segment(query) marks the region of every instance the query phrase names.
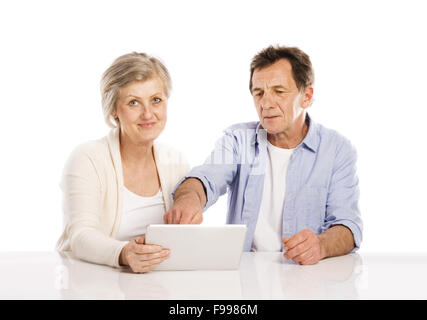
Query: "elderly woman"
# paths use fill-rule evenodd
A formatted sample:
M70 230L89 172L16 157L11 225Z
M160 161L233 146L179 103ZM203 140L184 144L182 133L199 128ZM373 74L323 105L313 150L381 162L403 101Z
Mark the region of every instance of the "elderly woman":
M174 150L155 141L165 127L167 116L167 104L171 86L171 80L167 69L159 60L142 53L131 53L118 58L104 73L101 82L102 104L106 123L113 128L106 137L80 145L71 155L65 167L61 184L63 192L63 205L65 229L57 244L57 251L71 251L75 257L91 262L115 267L129 266L133 272L147 272L169 257L169 250L158 245L146 244L144 234L148 225L163 223L163 214L173 206L171 192L178 181L189 171L189 167L181 154Z

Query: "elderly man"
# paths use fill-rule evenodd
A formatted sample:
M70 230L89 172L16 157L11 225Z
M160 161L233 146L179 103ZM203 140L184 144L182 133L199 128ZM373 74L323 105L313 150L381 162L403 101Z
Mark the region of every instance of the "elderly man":
M285 257L303 265L315 264L323 258L347 254L358 249L362 239L362 223L358 206L359 190L356 172L356 151L348 140L336 132L316 123L309 117L307 110L312 104L314 75L309 56L296 47L270 46L257 54L252 61L250 71L250 89L260 121L233 125L227 129L205 164L193 168L188 175L181 180L174 192L174 205L164 216L164 223L201 223L203 212L228 190L228 206L227 223L248 225L248 230L244 251L284 251Z

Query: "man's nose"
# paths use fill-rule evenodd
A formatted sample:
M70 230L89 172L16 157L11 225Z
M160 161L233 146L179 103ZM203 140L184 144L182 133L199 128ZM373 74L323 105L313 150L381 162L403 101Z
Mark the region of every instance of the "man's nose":
M261 100L261 107L264 109L269 109L273 107L273 103L272 98L269 94L264 94L264 95Z

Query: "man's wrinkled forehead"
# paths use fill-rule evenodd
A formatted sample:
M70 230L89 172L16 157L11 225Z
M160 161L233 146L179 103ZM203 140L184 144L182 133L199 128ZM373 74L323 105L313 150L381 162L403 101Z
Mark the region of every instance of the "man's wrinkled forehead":
M284 88L291 88L296 85L292 78L287 75L282 73L259 74L254 73L252 80L252 91L258 90L262 90L281 87Z
M268 88L272 87L277 86L289 87L296 86L293 76L292 71L292 67L288 60L282 59L273 64L263 68L259 68L255 69L252 78L252 92L257 88Z

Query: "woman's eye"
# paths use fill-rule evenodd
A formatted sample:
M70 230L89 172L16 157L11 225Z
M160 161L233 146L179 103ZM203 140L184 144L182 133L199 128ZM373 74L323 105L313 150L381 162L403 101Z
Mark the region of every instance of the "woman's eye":
M129 102L129 105L133 106L137 105L138 102L135 100L133 100Z
M156 98L153 99L154 104L155 103L157 103L161 102L161 99L156 97Z

